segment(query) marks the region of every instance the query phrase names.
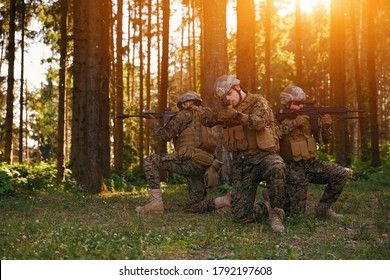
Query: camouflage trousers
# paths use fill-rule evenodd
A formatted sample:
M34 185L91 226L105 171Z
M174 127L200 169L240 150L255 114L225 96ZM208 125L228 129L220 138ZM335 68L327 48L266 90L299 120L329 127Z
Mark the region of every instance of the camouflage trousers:
M307 192L309 183L320 184L327 184L327 185L320 201L328 204L332 204L337 201L347 181L348 175L347 169L337 164L316 159L312 159L307 161L301 161L297 162L291 161L286 161L286 185L285 189L286 193L285 199L286 198L284 210L289 215L299 214L299 213L303 214L306 210Z
M283 208L284 198L285 172L285 166L281 157L278 154L268 153L260 155L246 156L234 153L232 164L232 177L233 183L231 208L232 206L233 221L241 223L255 221L261 219L268 218L268 211L263 203L259 204L255 203L256 195L258 186L261 181L265 181L269 194L271 205L273 207Z
M145 175L150 188L153 189L160 189L160 170L176 173L184 176L187 181L188 199L186 209L188 212L201 213L213 211L215 207L214 199L205 199L207 192L204 183L204 174L206 170L206 167L193 162L191 159L184 160L179 156L175 154L152 154L144 159L144 165Z

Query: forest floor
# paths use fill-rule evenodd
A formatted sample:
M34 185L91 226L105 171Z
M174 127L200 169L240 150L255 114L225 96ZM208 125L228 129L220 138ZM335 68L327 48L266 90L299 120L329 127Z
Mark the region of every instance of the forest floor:
M48 192L24 192L0 197L0 259L46 259L60 260L65 259L81 259L96 260L105 259L172 260L176 259L191 260L225 259L310 260L390 260L390 169L388 168L364 180L349 181L339 200L334 206L336 212L344 214L343 222L323 221L313 218L314 207L324 190L324 186L310 186L307 215L285 219L286 232L282 234L273 234L267 221L248 224L232 223L230 209L221 209L215 212L206 214L190 214L182 211L186 198L185 185L163 185L166 212L162 214L135 214L135 207L147 203L147 186L137 187L131 192L108 192L98 195L84 195L58 191ZM216 188L209 193L210 197L222 195Z

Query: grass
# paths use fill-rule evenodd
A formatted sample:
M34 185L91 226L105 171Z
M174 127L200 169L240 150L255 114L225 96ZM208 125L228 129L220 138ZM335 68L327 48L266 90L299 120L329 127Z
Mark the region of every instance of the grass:
M350 181L334 208L345 215L344 221L339 223L318 220L313 217L314 206L324 190L324 186L310 186L307 215L290 218L285 221L287 232L279 235L272 233L266 221L244 225L232 223L230 209L223 209L207 214L190 214L182 211L186 196L185 185L167 185L163 187L166 212L162 214L151 214L137 215L134 210L135 206L144 204L147 200L146 186L135 187L131 192L109 192L94 196L88 196L60 191L22 192L9 196L0 196L0 260L11 259L135 259L146 260L201 259L260 259L283 260L308 259L331 260L336 259L355 260L390 259L390 169L375 174L367 180ZM220 196L219 190L212 190L210 196Z

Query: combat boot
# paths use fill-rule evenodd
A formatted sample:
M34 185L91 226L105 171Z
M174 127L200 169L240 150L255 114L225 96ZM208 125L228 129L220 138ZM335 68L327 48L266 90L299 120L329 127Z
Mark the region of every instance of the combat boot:
M324 219L329 218L335 221L340 221L343 219L343 215L339 214L337 214L334 210L330 208L331 206L331 204L322 202L320 202L317 207L315 211L315 217L320 219Z
M268 211L270 224L271 228L274 232L280 233L285 231L285 228L283 224L283 221L285 217L285 213L283 209L279 208L272 208L270 204L270 200L269 196L268 191L267 189L263 189L262 194L264 201L264 203Z
M271 229L275 232L280 233L285 231L285 226L284 228L283 222L285 215L285 213L283 209L279 208L273 208L269 213L269 217Z
M218 209L226 207L230 207L231 199L231 192L228 192L225 196L219 197L218 196L215 200L215 209Z
M162 198L162 193L161 189L150 189L150 196L151 202L144 206L140 206L136 207L136 212L139 213L151 212L160 213L164 212L164 208Z

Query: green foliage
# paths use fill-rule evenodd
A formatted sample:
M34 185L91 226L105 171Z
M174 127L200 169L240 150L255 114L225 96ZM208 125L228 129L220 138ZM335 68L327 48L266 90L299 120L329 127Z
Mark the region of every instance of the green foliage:
M33 112L29 117L30 120L29 125L29 133L31 133L31 138L39 144L39 149L42 159L49 162L55 158L57 133L57 110L58 100L56 94L57 87L55 85L57 82L56 71L52 68L51 68L47 77L47 84L40 91L31 94L30 98L34 100L30 105Z
M14 187L11 180L13 175L11 171L9 169L1 167L0 170L0 194L6 193L14 191L15 188Z
M381 148L381 152L382 156L381 157L382 164L386 164L390 165L390 141L386 141L382 146Z
M56 166L52 163L43 163L36 164L16 164L10 165L3 163L0 166L0 178L2 179L0 183L0 193L11 193L16 190L25 191L45 191L57 189L66 190L73 186L74 182L69 178L64 182L59 182L56 178ZM70 169L66 170L67 175L70 175Z
M114 192L115 191L130 191L134 190L135 186L138 185L143 185L145 184L145 180L144 176L140 175L138 169L133 170L135 171L129 171L125 170L121 171L112 171L110 178L105 180L105 185L108 191Z
M57 181L56 174L57 171L55 163L48 163L42 162L38 164L17 164L9 165L3 162L0 166L0 194L5 193L13 193L17 190L22 191L45 191L58 190L67 192L78 193L83 192L71 177L71 169L65 169L66 177L64 181ZM110 178L105 180L104 183L107 190L112 192L119 191L126 191L131 192L137 186L146 185L145 176L140 174L138 168L135 168L131 171L113 171Z
M328 153L327 149L327 145L317 145L317 157L321 160L327 161L330 162L334 162L336 161L335 156L329 153Z

